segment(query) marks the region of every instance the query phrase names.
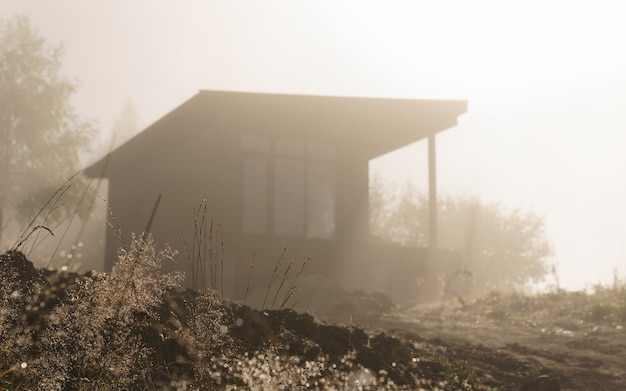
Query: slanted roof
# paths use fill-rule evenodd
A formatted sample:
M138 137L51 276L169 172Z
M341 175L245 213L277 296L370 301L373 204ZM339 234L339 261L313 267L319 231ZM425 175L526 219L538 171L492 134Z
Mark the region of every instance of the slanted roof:
M466 112L468 102L453 100L425 100L277 94L215 91L201 91L116 150L113 155L130 156L140 149L169 142L180 136L178 130L164 125L174 117L188 121L202 121L207 124L241 130L294 138L317 139L353 147L370 159L405 146L456 125L458 116ZM102 158L87 168L84 173L91 176L98 176L106 159Z

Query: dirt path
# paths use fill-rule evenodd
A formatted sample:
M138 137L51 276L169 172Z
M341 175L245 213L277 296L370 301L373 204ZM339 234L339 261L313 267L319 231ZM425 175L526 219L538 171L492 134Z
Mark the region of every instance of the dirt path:
M475 368L478 376L486 379L486 385L491 378L500 384L512 384L499 389L522 390L626 390L626 332L621 321L618 325L611 307L614 303L600 304L581 294L563 294L538 298L519 296L506 297L494 296L466 305L458 303L442 305L417 306L399 311L382 319L376 326L417 344L426 343L439 346L446 354Z

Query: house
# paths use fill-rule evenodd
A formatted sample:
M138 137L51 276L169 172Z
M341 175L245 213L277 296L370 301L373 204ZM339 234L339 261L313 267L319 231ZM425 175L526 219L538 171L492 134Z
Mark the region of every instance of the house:
M181 253L179 266L189 272L184 249L193 247L194 210L206 198L206 218L213 222L213 235L219 229L224 244L220 248L220 269L223 263L224 293L233 298L241 298L248 288L251 264L254 257L254 280L265 284L286 245L285 262L291 259L300 262L312 255L303 273L324 275L352 288L383 291L396 300L406 300L419 296L426 299L442 271L455 267L456 254L436 249L436 175L434 154L436 134L456 125L458 116L466 112L466 101L390 99L207 91L201 91L115 150L85 170L88 176L109 178L109 205L124 236L145 231L148 225L157 243L167 242ZM372 240L369 235L368 194L369 160L422 139L428 139L430 157L431 249L405 248ZM114 232L109 229L105 259L109 270L115 259L117 243Z

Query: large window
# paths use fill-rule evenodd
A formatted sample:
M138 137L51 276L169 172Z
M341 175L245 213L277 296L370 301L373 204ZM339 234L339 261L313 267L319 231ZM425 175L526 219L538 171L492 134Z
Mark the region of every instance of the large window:
M241 146L244 153L243 172L243 231L249 233L272 233L276 235L328 239L335 239L335 150L331 144L308 142L286 139L271 139L267 137L244 135L241 140Z
M267 191L268 169L266 161L258 159L247 159L244 161L243 174L244 179L243 188L243 231L253 233L265 233L267 224L267 215L266 211L267 199Z

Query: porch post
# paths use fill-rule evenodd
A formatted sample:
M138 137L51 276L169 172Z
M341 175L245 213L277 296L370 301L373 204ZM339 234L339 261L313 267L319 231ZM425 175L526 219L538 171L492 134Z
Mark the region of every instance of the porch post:
M428 168L429 190L429 248L433 250L437 249L438 245L437 204L437 189L436 166L436 153L435 134L433 134L428 136Z

